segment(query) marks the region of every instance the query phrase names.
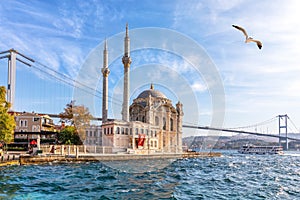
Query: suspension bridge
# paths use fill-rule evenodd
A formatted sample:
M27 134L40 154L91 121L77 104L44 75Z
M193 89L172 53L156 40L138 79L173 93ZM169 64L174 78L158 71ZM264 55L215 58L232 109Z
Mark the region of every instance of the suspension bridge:
M17 61L44 75L44 80L46 76L47 77L53 80L59 81L63 85L68 85L71 89L75 87L95 97L102 98L102 92L86 84L80 82L62 73L57 71L52 68L25 55L13 49L9 50L0 52L0 59L7 59L8 61L7 95L7 101L11 103L12 106L11 109L14 110L15 103L16 87L16 67ZM183 124L183 128L204 130L208 130L238 134L254 135L256 136L277 138L279 145L283 146L287 150L289 145L289 141L300 141L300 137L298 138L294 136L293 137L289 136L293 133L297 133L300 135L299 131L293 122L287 114L283 115L279 115L263 122L257 123L253 125L241 127L229 128L221 128L217 127L201 126L193 124ZM277 130L272 133L257 130L258 127L261 127L273 122L277 122ZM121 107L122 103L120 100L109 97L110 101L115 104ZM59 114L47 113L43 113L55 118L59 118ZM66 102L66 99L63 99L63 103L59 102L60 106L64 106ZM103 119L100 117L95 117L92 119L100 121ZM71 92L64 89L60 93L66 93ZM49 102L57 102L57 100L50 99L50 98ZM40 84L44 87L49 87L44 84ZM56 87L56 93L58 89L61 87ZM32 78L27 78L29 81ZM62 110L62 107L59 109Z

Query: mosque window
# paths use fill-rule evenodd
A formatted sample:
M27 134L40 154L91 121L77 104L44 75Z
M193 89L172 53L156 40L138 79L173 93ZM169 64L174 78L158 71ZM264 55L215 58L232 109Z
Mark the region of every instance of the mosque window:
M170 122L170 130L173 131L173 119L171 117Z
M159 126L159 117L157 115L155 118L155 125L158 126Z

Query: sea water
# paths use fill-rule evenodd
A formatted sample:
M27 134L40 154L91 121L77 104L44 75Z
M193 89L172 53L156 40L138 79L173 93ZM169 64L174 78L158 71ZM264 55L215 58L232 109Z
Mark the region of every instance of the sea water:
M169 165L161 160L152 160L150 164L153 168L149 168L146 161L127 161L106 163L98 162L67 163L63 164L51 163L41 165L19 166L12 166L0 167L0 199L111 199L300 199L300 155L295 152L285 152L285 155L246 155L240 154L235 151L224 151L222 157L184 159L168 161ZM160 167L153 167L154 166L160 166L160 163L164 164Z

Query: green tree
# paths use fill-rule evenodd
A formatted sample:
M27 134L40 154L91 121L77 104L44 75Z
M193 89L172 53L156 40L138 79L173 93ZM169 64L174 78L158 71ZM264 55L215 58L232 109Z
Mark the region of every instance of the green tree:
M71 101L68 105L67 103L65 110L64 108L64 112L60 113L59 115L62 121L64 121L72 126L74 126L81 140L82 141L83 141L87 138L86 137L85 131L87 127L89 127L92 116L89 112L88 108L87 108L82 105L75 105L75 101Z
M82 142L75 127L73 126L66 126L60 133L59 132L58 139L61 143L70 145L72 144L77 145L81 145L82 143Z
M10 107L11 106L9 102L7 102L5 98L6 94L6 90L4 86L1 86L0 89L0 142L2 141L6 143L10 143L13 139L13 135L15 127L15 123L14 116L8 113L8 111Z

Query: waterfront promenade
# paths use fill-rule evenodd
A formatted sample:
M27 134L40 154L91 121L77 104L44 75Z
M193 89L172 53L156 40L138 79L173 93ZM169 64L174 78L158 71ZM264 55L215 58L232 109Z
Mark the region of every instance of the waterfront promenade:
M9 152L1 157L0 162L0 166L7 165L13 165L11 164L19 165L42 164L53 162L57 163L76 162L87 162L110 161L140 160L145 159L145 160L156 159L173 159L194 158L198 158L217 157L221 156L221 153L213 152L194 152L172 153L150 153L140 154L118 153L92 153L85 151L80 151L80 149L86 150L86 148L82 146L72 146L72 148L68 146L67 147L61 146L60 147L56 146L56 149L72 149L72 151L64 151L60 150L59 152L51 153L44 151L44 152L40 150L39 153L33 154L29 154L25 152Z
M0 167L3 166L12 165L16 165L20 164L19 159L20 161L20 155L18 154L6 153L0 156Z

